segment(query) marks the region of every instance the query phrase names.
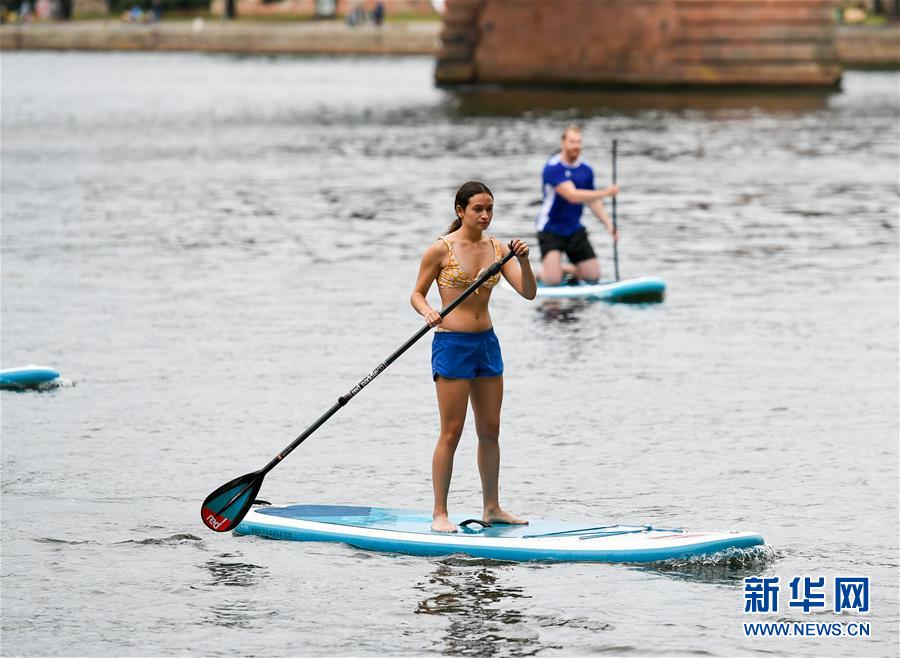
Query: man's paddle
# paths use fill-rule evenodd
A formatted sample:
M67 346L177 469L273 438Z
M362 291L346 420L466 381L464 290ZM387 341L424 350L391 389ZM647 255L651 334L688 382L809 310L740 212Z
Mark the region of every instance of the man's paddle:
M207 496L201 507L201 517L205 525L215 531L224 532L238 525L252 505L261 487L264 476L360 391L418 340L430 330L430 326L426 324L347 393L339 398L335 404L262 469L236 478L224 484ZM440 311L441 318L445 317L491 277L499 273L502 266L514 256L514 252L511 248L509 252L501 261L496 261L472 284L457 298Z
M617 240L615 237L617 230L617 195L612 197L612 214L614 233L614 243L613 241L615 274L616 282L620 280L618 261ZM614 138L612 145L612 184L615 185L617 178L617 140Z

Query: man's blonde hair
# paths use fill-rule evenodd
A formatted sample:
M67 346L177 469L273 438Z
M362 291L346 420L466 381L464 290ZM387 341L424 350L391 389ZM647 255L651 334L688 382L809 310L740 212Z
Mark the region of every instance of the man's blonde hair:
M580 134L582 133L581 127L574 123L569 123L564 129L562 133L561 139L565 139L569 132L574 132Z

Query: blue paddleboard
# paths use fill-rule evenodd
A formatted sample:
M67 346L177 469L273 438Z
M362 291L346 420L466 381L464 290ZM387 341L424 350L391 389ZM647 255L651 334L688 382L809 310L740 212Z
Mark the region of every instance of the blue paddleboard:
M31 364L20 367L0 369L0 388L24 388L33 387L53 380L59 377L59 372L49 367Z
M291 505L286 506L254 506L234 530L237 535L256 535L275 539L299 541L338 542L373 551L429 556L461 554L482 558L516 561L650 562L708 554L735 548L747 548L764 544L763 538L754 532L695 532L677 528L659 528L643 525L626 525L589 520L578 522L531 520L528 525L495 525L485 528L471 523L456 533L431 532L431 513L381 508L328 505ZM451 519L457 525L469 517L455 514Z
M539 284L537 290L537 297L548 299L589 299L628 303L662 301L666 287L665 281L661 277L649 276L643 276L615 281L611 280L594 283L579 282L573 285L564 284L553 286Z

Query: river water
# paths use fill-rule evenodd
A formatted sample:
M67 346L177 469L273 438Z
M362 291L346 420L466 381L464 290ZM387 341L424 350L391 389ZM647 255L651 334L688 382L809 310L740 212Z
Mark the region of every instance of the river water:
M2 655L154 656L187 655L704 655L893 656L898 652L898 73L847 72L841 92L826 94L599 94L492 92L459 96L433 88L430 58L209 57L185 54L4 53L2 72L2 366L44 363L61 370L63 384L47 391L2 392ZM510 563L373 554L338 544L300 544L210 533L199 521L199 502L225 480L261 467L421 325L408 303L421 252L451 220L454 189L470 177L485 180L497 196L493 232L503 239L533 236L541 167L571 119L584 126L585 156L608 183L611 139L619 139L621 275L660 275L670 286L663 304L530 303L501 288L494 292L493 315L507 365L501 493L508 509L526 516L758 531L769 545L758 551L648 566ZM430 457L438 427L427 340L421 341L267 476L260 497L273 501L431 508ZM787 605L794 576L870 578L870 613L834 615L830 591L825 610L806 615ZM870 637L749 639L742 629L745 621L869 622ZM480 500L471 422L457 456L450 506L477 512ZM781 577L780 612L744 615L744 577ZM611 272L610 240L590 223L604 269Z

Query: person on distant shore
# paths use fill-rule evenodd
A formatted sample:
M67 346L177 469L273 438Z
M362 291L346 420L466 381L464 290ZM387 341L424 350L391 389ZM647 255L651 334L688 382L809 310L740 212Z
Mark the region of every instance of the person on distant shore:
M619 236L603 206L603 198L616 196L620 188L616 185L611 185L601 190L595 190L594 169L580 158L582 143L581 128L571 123L563 131L560 151L546 162L542 172L543 200L536 224L542 262L540 277L543 283L550 285L560 285L564 274L569 274L587 282L597 282L600 278L600 266L581 220L584 204L588 205L593 213L604 225L614 240L618 240ZM562 263L562 254L567 256L571 265Z
M134 5L130 9L123 12L122 17L122 21L130 23L142 23L144 19L144 15L143 11L139 5Z
M385 17L385 7L384 3L380 0L375 3L372 15L373 22L376 26L380 26L383 24Z
M348 26L353 27L363 24L366 19L366 13L361 0L356 0L351 11L348 14L346 19Z
M32 6L30 0L25 0L20 4L18 12L17 17L18 22L22 23L26 23L31 21L32 17Z
M46 20L52 18L52 8L50 0L36 0L35 5L35 17L39 20Z
M499 283L500 274L493 276L445 318L427 302L426 295L436 280L443 306L450 304L489 267L513 250L517 259L502 265L501 274L520 295L532 301L536 295L536 281L528 260L529 249L525 242L515 238L507 246L485 233L493 218L494 196L482 182L469 181L457 190L454 206L456 218L443 236L425 250L410 301L415 310L422 315L430 326L436 327L432 347L432 373L436 388L440 418L440 432L432 462L434 501L432 531L456 533L457 527L449 519L447 502L455 452L461 437L469 403L473 410L478 441L477 458L482 485L483 503L482 520L486 523L523 524L528 522L503 510L499 502L499 441L500 415L503 393L503 360L488 308L493 287Z

